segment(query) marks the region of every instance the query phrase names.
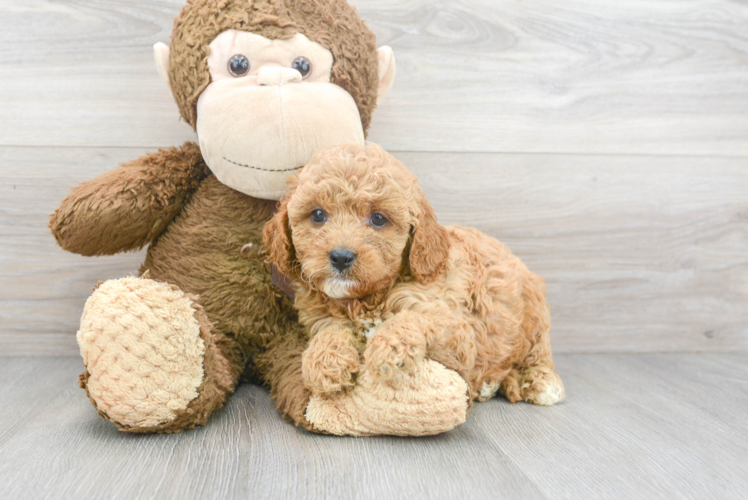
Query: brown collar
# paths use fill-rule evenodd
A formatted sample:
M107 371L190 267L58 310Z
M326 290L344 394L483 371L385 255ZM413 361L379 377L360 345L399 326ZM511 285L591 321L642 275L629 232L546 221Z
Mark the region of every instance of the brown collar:
M273 263L272 268L272 284L281 290L293 301L295 298L295 294L291 286L292 282L287 276L279 271L277 267Z
M295 294L291 286L292 282L287 276L279 271L277 267L273 264L271 273L272 279L272 284L274 285L282 291L293 301L295 298ZM278 212L279 206L279 202L272 202L271 209L271 214L274 215Z

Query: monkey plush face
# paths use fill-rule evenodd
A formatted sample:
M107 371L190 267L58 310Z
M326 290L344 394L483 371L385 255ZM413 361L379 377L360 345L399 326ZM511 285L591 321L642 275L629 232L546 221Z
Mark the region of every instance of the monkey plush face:
M347 143L364 144L364 135L357 106L350 94L329 80L334 56L330 51L299 33L289 40L270 40L260 35L230 29L218 36L210 45L211 52L208 60L211 82L201 95L197 104L197 131L202 154L207 164L220 181L228 186L250 188L247 194L264 199L278 199L285 193L285 180L290 174L299 169L318 151L335 145Z
M221 182L248 195L265 199L280 199L285 192L285 181L322 149L345 143L363 144L372 109L390 88L394 77L394 58L389 47L376 48L373 35L344 0L325 0L313 3L290 0L191 0L175 23L171 49L163 44L156 44L154 52L159 73L172 91L185 119L195 127L204 161ZM212 23L204 19L210 8L214 8Z

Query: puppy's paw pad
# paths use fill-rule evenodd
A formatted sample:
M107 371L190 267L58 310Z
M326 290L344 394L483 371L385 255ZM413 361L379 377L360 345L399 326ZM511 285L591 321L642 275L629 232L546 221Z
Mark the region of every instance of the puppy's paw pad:
M521 376L521 394L524 401L537 405L550 406L565 400L565 391L564 386L559 376L551 369L544 367L527 369Z
M481 386L479 390L478 398L476 398L480 401L486 401L492 398L496 393L499 389L499 383L494 382L490 381L485 381Z
M562 401L565 397L563 387L554 386L549 384L542 390L536 394L531 402L537 405L550 406Z
M354 378L352 373L342 373L334 375L314 374L307 372L303 378L306 386L313 394L327 394L339 392L351 387L355 384Z
M328 394L343 391L355 385L355 376L359 370L359 362L358 353L353 349L349 356L329 355L315 360L309 356L305 356L302 360L302 379L307 388L314 394Z
M397 342L375 341L371 342L364 354L366 362L366 369L378 378L389 380L397 378L404 375L412 375L416 366L424 357L423 353L416 349Z

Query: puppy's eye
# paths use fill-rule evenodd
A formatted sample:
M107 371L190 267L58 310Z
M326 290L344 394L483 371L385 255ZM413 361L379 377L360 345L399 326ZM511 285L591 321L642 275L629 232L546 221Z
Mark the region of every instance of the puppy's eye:
M241 77L246 75L249 71L250 67L250 63L247 57L241 54L236 54L229 59L228 65L228 69L230 74L235 77Z
M382 227L386 225L388 221L388 219L383 215L379 213L373 213L370 220L372 225L376 227Z
M310 217L312 221L316 224L320 224L325 222L326 218L326 215L323 210L319 209L316 209L311 212Z
M303 79L307 78L311 72L312 66L310 61L304 56L300 56L295 59L292 63L292 68L297 70L301 74Z

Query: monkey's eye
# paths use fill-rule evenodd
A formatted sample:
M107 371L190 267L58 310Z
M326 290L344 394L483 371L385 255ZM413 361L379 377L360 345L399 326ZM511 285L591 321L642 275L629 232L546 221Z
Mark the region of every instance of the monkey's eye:
M370 220L372 225L375 227L381 228L387 224L388 220L385 216L380 213L373 213Z
M310 217L312 221L316 224L320 224L325 222L326 218L326 216L323 210L319 209L316 209L311 212Z
M304 56L300 56L295 59L292 63L291 67L297 70L301 74L303 79L307 78L311 72L312 66L310 61Z
M228 70L231 75L235 77L240 77L244 76L249 72L250 68L250 63L246 56L240 54L236 54L229 59L228 66Z

